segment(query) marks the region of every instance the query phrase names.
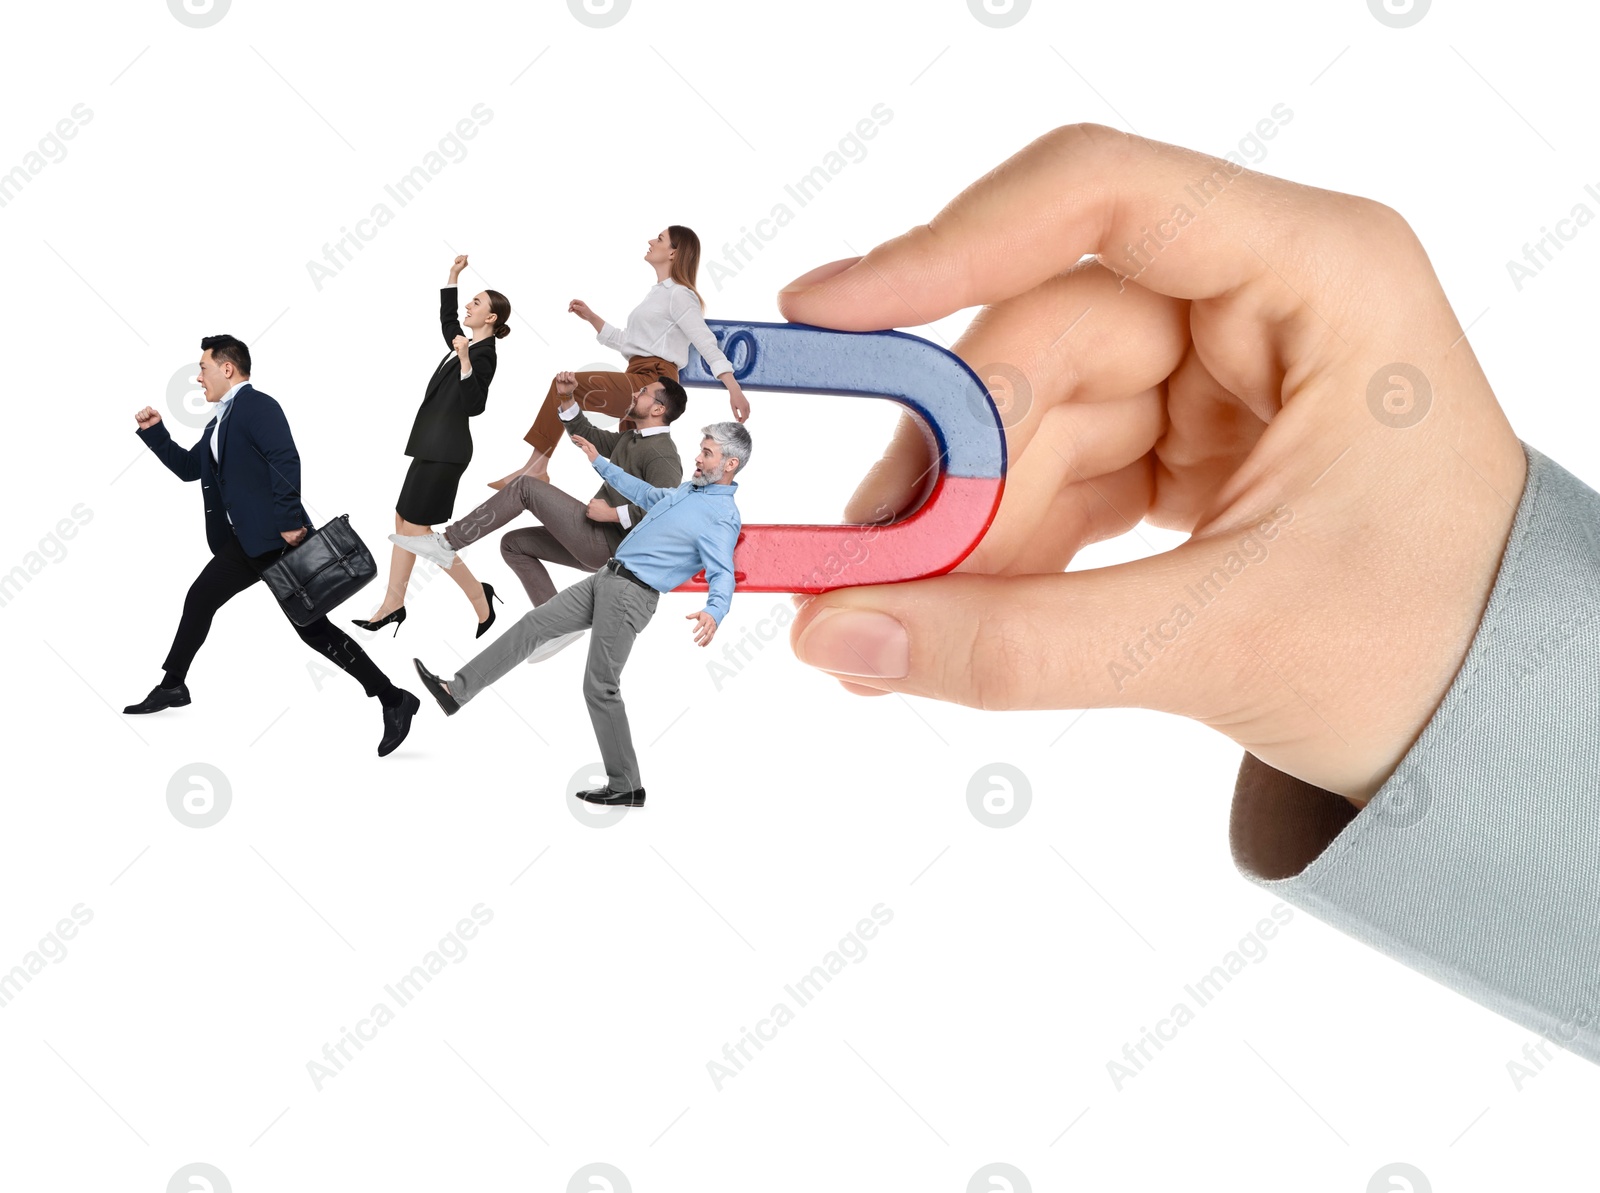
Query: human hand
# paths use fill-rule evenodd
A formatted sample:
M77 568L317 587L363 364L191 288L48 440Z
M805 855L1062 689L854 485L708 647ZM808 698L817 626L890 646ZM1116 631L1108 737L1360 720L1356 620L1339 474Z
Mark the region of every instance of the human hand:
M161 423L161 416L153 407L147 406L135 414L137 427L140 431Z
M703 610L686 616L687 619L696 622L693 632L694 641L700 646L707 646L713 638L717 629L717 622L710 614Z
M571 371L562 371L555 375L555 387L558 394L569 397L576 391L576 380L575 373Z
M453 338L452 343L453 348L460 357L464 359L468 357L471 344L470 338L464 335L458 335Z
M612 506L601 497L595 497L590 500L587 507L586 515L589 520L597 522L619 522L620 520L615 507Z
M582 318L593 323L596 317L587 303L580 299L572 299L569 304L568 310Z
M1431 717L1457 672L1482 616L1526 477L1526 458L1413 231L1395 211L1371 200L1287 182L1213 157L1095 125L1068 125L1040 137L956 197L932 220L855 257L811 270L778 295L788 320L856 331L928 324L963 307L984 306L952 348L992 386L1007 376L1016 390L1004 421L1009 471L995 523L953 574L900 584L839 589L803 600L790 634L795 654L861 694L910 693L986 708L1148 707L1194 718L1225 734L1269 765L1362 805L1384 783ZM902 513L921 493L931 465L920 429L907 416L849 503L847 522L885 502ZM1133 530L1140 520L1192 536L1177 548L1113 567L1062 573L1083 546Z
M748 419L750 412L750 406L737 383L730 378L727 384L730 395L730 404L735 420L742 424Z
M464 254L455 256L449 275L449 284L453 286L457 284L460 275L468 265L468 257Z
M305 537L307 533L307 528L302 527L292 531L280 531L280 536L291 546L298 545Z
M573 443L577 445L583 452L590 463L593 463L599 454L594 445L582 437L577 435L570 435L569 437Z

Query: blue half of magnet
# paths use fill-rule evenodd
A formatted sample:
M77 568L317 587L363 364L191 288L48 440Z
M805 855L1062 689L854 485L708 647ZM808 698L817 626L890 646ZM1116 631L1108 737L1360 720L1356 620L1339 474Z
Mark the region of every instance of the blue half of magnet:
M984 385L966 362L942 347L900 331L850 332L795 323L706 320L742 389L884 398L901 404L918 413L936 441L942 472L953 478L988 479L1004 477L1006 458L1002 419ZM679 379L682 384L700 387L720 384L694 348Z

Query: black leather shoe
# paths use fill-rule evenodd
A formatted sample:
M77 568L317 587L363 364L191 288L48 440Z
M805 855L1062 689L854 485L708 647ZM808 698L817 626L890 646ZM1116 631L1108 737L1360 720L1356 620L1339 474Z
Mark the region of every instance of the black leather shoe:
M402 689L402 699L399 704L382 709L384 733L377 750L379 757L389 754L400 745L409 733L412 719L420 709L420 699L411 693Z
M445 688L445 681L428 670L419 659L414 658L413 662L426 690L431 694L447 716L452 715L459 710L460 705Z
M607 805L617 805L633 807L642 806L645 801L645 789L640 788L624 792L613 791L608 788L599 788L577 792L578 797L592 803Z
M126 714L142 714L151 713L171 707L185 706L191 703L190 694L185 684L181 683L170 689L156 685L142 702L127 706L122 710Z

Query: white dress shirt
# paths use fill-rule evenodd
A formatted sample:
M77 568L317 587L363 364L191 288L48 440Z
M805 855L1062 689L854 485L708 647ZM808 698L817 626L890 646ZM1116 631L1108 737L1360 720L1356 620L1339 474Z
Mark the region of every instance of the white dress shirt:
M575 399L568 397L565 405L558 406L558 415L564 421L569 421L579 413L579 407ZM613 508L617 510L619 523L625 529L631 529L631 512L627 504ZM669 432L670 428L664 425L640 429L635 427L634 433L641 437Z
M222 420L225 416L229 405L239 390L250 381L246 380L235 383L223 396L217 403L216 426L213 431L210 444L214 462L219 461L219 452L218 441L220 437L220 428Z
M694 292L667 277L648 290L644 300L630 313L626 327L620 330L606 321L596 337L599 342L620 352L626 357L645 355L671 360L680 370L688 364L688 347L691 342L705 360L713 376L732 372L732 368L718 346L715 337L706 324Z

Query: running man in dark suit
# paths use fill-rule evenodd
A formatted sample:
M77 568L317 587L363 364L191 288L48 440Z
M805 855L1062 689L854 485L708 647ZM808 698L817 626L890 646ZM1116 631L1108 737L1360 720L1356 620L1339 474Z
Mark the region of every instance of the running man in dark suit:
M300 501L300 460L281 405L249 384L250 356L245 344L225 334L203 338L198 381L218 411L194 446L185 450L173 442L157 411L147 406L135 415L140 439L182 481L201 481L207 541L213 556L190 587L161 682L142 702L124 708L131 715L191 704L185 676L220 607L259 580L261 571L310 533L310 521ZM392 752L406 736L420 703L415 695L395 686L348 636L323 617L295 630L303 640L361 683L368 697L377 697L383 707L384 733L377 750L380 756Z

